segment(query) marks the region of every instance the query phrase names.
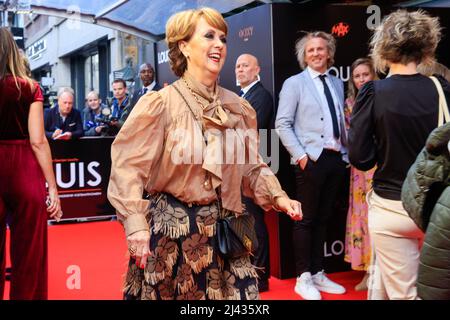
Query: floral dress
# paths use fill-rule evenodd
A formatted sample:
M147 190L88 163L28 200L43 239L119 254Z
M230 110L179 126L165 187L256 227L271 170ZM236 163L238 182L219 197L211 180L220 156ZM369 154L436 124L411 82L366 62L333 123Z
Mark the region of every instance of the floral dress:
M266 210L270 209L278 196L288 197L272 172L257 153L258 147L255 134L247 138L239 134L258 128L256 113L249 103L235 94L217 85L211 91L185 72L183 78L157 92L147 93L138 102L114 141L111 152L112 166L108 190L108 198L116 209L118 219L123 225L127 236L142 230L150 232L150 254L144 269L137 268L134 257L130 257L124 288L124 299L189 300L252 300L259 299L257 271L251 262L249 254L236 258L228 258L221 255L216 242L216 229L217 219L229 214L242 214L246 209L242 202L242 195L251 195L256 204ZM238 163L238 146L245 152L245 160L256 154L255 162ZM232 161L216 161L213 155L223 154ZM221 143L232 135L236 138L232 144ZM178 161L180 154L186 155L188 161L176 162L173 157ZM144 189L152 197L142 199ZM203 135L208 130L216 134Z
M130 300L259 300L259 296L257 274L249 255L234 259L223 259L216 249L215 239L214 235L216 231L215 225L219 215L219 209L217 203L209 205L188 207L172 196L167 194L161 194L152 200L151 209L152 215L147 216L151 230L151 238L150 243L152 255L148 259L145 269L138 269L134 257L130 259L124 290L124 299Z
M345 244L345 254L344 261L351 263L352 270L367 270L370 264L371 251L371 247L368 229L368 206L366 200L366 195L372 188L372 181L374 172L376 168L363 172L351 166L349 206L347 217ZM355 101L351 99L346 100L345 116L347 129L349 128L350 117Z

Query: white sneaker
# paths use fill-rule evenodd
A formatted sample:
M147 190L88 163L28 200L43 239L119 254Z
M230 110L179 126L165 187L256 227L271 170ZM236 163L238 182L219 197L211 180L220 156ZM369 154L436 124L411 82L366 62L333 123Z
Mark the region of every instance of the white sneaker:
M327 293L338 294L344 294L347 290L342 286L332 281L325 275L324 271L321 271L312 276L312 280L315 287L319 290Z
M311 274L310 272L303 272L300 277L297 277L297 279L295 287L295 292L300 295L303 299L308 300L321 300L321 296L319 290L314 286Z

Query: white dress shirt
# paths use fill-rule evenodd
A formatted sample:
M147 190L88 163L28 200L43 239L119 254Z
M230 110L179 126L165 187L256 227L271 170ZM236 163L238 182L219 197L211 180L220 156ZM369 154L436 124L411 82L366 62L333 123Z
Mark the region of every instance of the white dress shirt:
M312 79L322 101L321 107L324 117L324 148L333 150L340 151L342 146L340 139L335 139L333 132L333 127L331 115L326 97L324 91L324 87L322 81L319 77L322 73L318 72L314 70L309 67L306 67ZM334 87L330 79L330 75L328 71L323 74L326 74L325 80L330 90L333 100L338 122L338 125L342 121L341 117L343 116L340 111L339 106L337 95Z
M258 79L256 80L255 81L251 83L247 86L245 88L241 88L241 89L243 93L242 97L256 84L261 80Z
M143 88L147 88L147 92L148 92L152 91L156 84L156 82L154 81L148 86ZM142 87L141 91L143 89Z

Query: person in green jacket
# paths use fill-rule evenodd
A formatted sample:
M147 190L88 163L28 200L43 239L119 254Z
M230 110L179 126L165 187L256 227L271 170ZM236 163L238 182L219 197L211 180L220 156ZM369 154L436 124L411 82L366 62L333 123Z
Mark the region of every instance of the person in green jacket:
M450 154L449 150L450 134L450 122L433 131L427 140L426 145L409 171L402 189L402 196L403 206L419 228L425 232L424 243L420 254L417 284L417 291L420 298L426 300L450 300L450 189L449 185L450 177Z

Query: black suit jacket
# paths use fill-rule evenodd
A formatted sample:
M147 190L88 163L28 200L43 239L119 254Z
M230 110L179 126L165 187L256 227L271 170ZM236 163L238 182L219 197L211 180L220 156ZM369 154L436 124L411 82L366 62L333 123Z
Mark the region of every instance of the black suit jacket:
M83 136L83 127L81 117L81 113L74 107L63 122L61 118L59 112L59 108L57 104L56 105L52 108L45 110L44 117L44 121L45 133L47 138L51 139L53 134L56 129L60 129L64 132L72 132L72 140Z
M133 93L131 103L131 109L133 108L138 101L142 95L142 91L143 87L138 87ZM152 91L157 91L161 89L161 88L156 82L155 85Z
M262 82L257 82L243 97L248 101L255 110L257 114L257 125L258 129L269 129L273 128L273 117L275 113L273 101L272 97L268 90L265 89L261 83Z

